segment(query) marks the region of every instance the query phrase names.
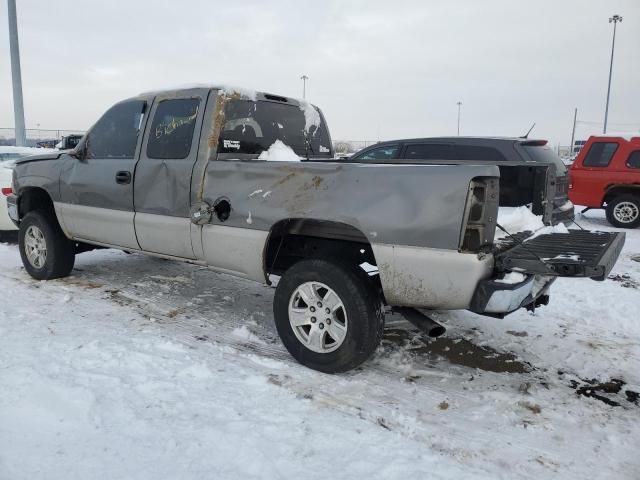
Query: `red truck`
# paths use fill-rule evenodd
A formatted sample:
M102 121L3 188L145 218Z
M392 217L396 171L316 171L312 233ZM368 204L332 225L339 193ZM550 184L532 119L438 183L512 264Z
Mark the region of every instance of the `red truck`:
M569 199L575 204L587 207L584 211L594 208L605 208L607 219L613 226L623 228L634 228L640 226L640 137L634 137L628 140L621 137L591 136L569 170Z

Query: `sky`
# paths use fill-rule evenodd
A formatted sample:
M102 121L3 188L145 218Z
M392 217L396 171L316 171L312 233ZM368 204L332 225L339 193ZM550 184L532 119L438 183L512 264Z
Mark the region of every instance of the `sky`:
M578 108L577 138L602 132L613 27L607 20L615 13L624 16L617 30L609 119L609 131L640 131L640 0L493 1L323 0L161 1L17 0L25 111L27 128L88 129L111 104L140 92L195 83L230 84L293 97L302 97L302 74L309 76L306 98L323 110L334 140L376 140L457 134L457 106L461 102L461 135L521 136L536 122L531 136L566 145L570 142L574 108ZM6 0L0 2L0 127L14 126Z

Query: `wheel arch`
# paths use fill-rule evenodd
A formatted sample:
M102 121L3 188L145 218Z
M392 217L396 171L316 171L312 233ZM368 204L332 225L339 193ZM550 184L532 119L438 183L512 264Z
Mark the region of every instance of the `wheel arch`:
M377 266L372 244L361 230L349 224L321 219L295 218L287 218L279 221L272 226L267 237L263 254L263 268L267 279L269 274L281 275L289 268L300 260L312 258L322 258L343 263L352 264L355 268L364 263ZM375 279L379 284L379 276L375 275L368 278Z
M603 205L609 202L617 196L621 195L628 194L636 196L640 199L640 184L614 184L616 185L611 185L606 188L602 203Z
M43 187L25 187L20 190L17 200L18 213L21 220L28 212L35 210L43 210L55 214L55 210L53 200L50 194Z

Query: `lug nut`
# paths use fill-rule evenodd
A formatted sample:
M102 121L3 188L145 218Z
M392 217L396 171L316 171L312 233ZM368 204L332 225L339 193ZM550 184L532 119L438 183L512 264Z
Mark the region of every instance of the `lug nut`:
M311 317L310 319L311 323L315 323L316 321L316 317Z
M322 303L320 302L318 302L317 305L320 309L322 307Z
M315 312L315 307L311 306L310 309L311 312Z
M329 325L331 324L331 319L327 318L325 321L326 324Z
M325 311L327 314L330 314L331 312L329 308L326 308Z
M322 323L320 323L319 326L320 329L324 329L324 324Z

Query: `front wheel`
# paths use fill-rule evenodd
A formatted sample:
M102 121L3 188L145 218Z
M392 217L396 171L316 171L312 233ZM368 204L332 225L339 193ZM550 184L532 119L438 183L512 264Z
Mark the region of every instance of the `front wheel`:
M18 240L20 253L25 270L34 278L40 280L47 280L68 276L73 267L75 258L75 247L73 242L66 238L59 225L54 215L41 211L30 211L20 223Z
M361 364L374 352L381 339L384 323L384 314L380 298L364 276L354 270L319 259L300 261L285 272L278 284L274 300L274 316L279 335L290 354L300 363L313 369L327 373L345 372Z
M633 195L621 195L607 202L606 214L608 222L617 228L637 228L640 224L640 197Z

